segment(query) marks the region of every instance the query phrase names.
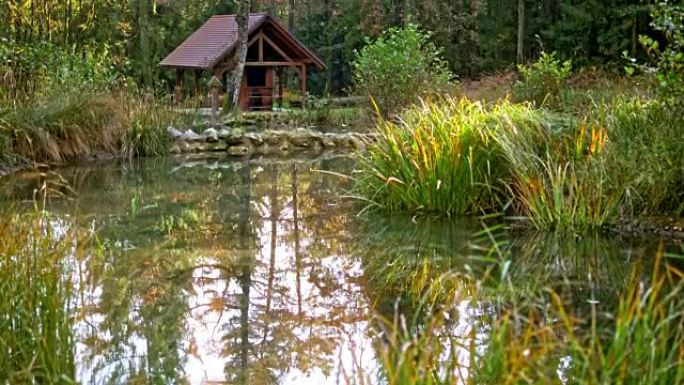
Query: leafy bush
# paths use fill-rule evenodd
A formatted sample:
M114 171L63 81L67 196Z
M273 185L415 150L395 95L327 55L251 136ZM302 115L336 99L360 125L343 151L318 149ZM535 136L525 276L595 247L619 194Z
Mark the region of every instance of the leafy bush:
M106 49L95 49L87 46L81 47L78 53L67 47L62 47L46 42L23 44L3 38L0 41L0 100L23 100L60 94L65 94L66 89L70 92L80 92L101 90L112 84L118 75L113 71L109 58L109 54Z
M515 86L515 96L517 100L531 101L538 106L549 106L554 107L558 105L560 101L559 97L562 89L571 74L573 64L569 61L562 62L556 58L555 53L548 54L544 51L538 61L529 66L520 65L519 68L521 79Z
M651 65L644 66L647 72L655 73L656 79L656 90L662 98L671 103L684 104L684 5L676 5L665 1L654 6L650 12L653 19L652 25L655 30L661 32L665 40L664 46L657 40L648 36L640 36L640 42L645 48L651 60ZM628 73L634 72L629 68Z
M354 93L371 97L374 101L382 114L387 117L405 107L418 101L421 97L441 92L449 87L452 76L445 62L441 58L441 51L435 45L430 42L430 34L420 31L416 25L411 24L402 29L390 29L374 41L367 41L368 45L359 51L353 64L354 74Z

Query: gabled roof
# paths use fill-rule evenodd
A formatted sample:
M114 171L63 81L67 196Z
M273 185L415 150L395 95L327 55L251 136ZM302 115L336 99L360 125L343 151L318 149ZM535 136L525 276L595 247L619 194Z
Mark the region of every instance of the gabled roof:
M182 43L170 54L160 62L161 66L192 69L203 69L212 68L233 52L237 45L237 24L234 15L217 15L212 17ZM248 31L250 35L268 23L272 24L275 30L296 47L315 65L321 69L325 68L325 63L307 48L272 17L264 13L254 13L249 15Z

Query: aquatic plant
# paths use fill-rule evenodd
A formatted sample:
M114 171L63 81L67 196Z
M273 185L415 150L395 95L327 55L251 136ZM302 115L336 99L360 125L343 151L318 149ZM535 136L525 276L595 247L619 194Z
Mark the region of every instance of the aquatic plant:
M617 311L613 320L605 326L598 322L597 300L593 302L591 311L587 314L579 314L568 311L561 297L551 292L553 315L520 312L516 309L510 309L492 325L493 332L485 354L480 358L474 372L474 383L481 384L515 383L520 384L553 384L564 378L575 384L677 384L684 382L684 303L680 295L682 288L682 272L667 264L657 262L656 269L645 282L636 270L629 286L621 295Z
M88 251L87 243L76 232L69 230L63 233L54 231L51 226L49 217L32 214L23 215L3 212L0 229L3 239L0 243L0 384L72 384L75 376L72 293L74 289L70 279L67 259Z
M381 365L382 378L392 385L413 384L549 384L568 383L584 385L597 384L676 384L684 382L684 301L680 295L684 287L683 272L661 260L663 253L659 250L654 272L645 272L635 267L627 284L616 289L617 303L604 303L589 290L589 303L575 310L567 295L557 291L551 279L537 290L520 292L516 286L528 284L519 279L483 282L456 280L466 284L453 291L453 285L443 286L449 302L432 308L431 317L417 318L402 308L392 315L377 317L376 326L382 337L376 348ZM434 282L459 276L448 272Z
M438 102L427 102L408 109L395 121L381 121L378 125L379 139L361 158L356 189L371 208L448 216L499 213L526 220L529 225L539 229L593 230L644 214L681 213L684 187L684 145L681 114L655 102L617 99L608 105L597 106L591 112L577 118L554 114L523 104L512 104L505 100L489 107L477 102L447 98Z
M499 211L506 203L506 194L500 181L507 176L508 171L494 138L499 131L507 130L520 135L528 135L532 140L550 128L546 113L526 106L503 102L491 108L477 102L447 98L438 103L425 102L418 106L406 110L397 121L381 121L378 126L380 138L361 159L361 167L357 185L360 193L375 205L391 211L409 211L427 213L438 213L451 216Z
M126 132L126 116L119 102L112 97L87 93L81 94L62 95L6 110L0 114L0 136L7 138L9 151L17 155L39 162L61 162L67 160L86 157L98 153L116 153L120 147Z
M684 210L684 111L652 99L630 98L619 98L609 103L601 105L596 108L590 118L605 125L609 139L605 154L607 170L613 177L622 179L629 190L625 210L630 212L633 216L649 216L664 215L681 216Z
M169 154L168 153L172 143L172 139L167 129L169 125L174 125L181 120L181 116L170 111L167 107L155 102L132 99L127 102L128 127L122 147L121 152L125 157L130 158L134 156L157 156Z
M175 113L161 102L128 94L107 94L86 92L63 95L33 102L13 108L0 111L0 145L8 153L38 162L61 162L105 154L125 157L168 154L171 143L171 138L167 130L168 125L177 125L191 122L195 117L191 115L185 116Z
M524 216L537 229L597 229L614 219L621 202L623 187L619 184L611 182L602 156L607 140L607 133L604 128L595 126L589 127L589 123L581 122L568 125L566 129L533 138L509 130L500 131L492 139L498 143L505 165L510 171L510 176L506 181L506 187L509 191L514 215Z

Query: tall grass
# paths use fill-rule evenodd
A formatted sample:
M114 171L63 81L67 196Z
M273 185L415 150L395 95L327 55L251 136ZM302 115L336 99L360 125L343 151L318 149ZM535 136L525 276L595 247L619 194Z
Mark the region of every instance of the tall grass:
M681 297L683 286L682 272L666 264L662 266L657 262L661 269L656 269L650 282L644 282L636 271L627 290L620 296L618 309L611 324L603 327L599 325L597 312L594 304L589 314L578 314L567 311L560 297L551 292L553 312L549 315L520 312L516 309L508 310L493 326L493 332L486 351L473 371L473 384L552 384L559 383L561 378L574 384L622 384L626 385L655 384L680 384L684 382L684 302Z
M499 297L501 290L507 293L517 291L516 286L527 283L503 281L493 287L472 281L455 291L451 286L445 288L454 306L466 302L467 306L433 308L431 318L419 318L401 315L389 320L381 317L377 322L383 337L377 348L384 380L391 385L418 384L460 384L473 385L506 384L533 385L569 384L584 385L613 384L634 385L684 384L684 301L681 294L684 289L684 273L658 258L655 271L646 274L635 268L631 280L618 292L615 312L607 316L601 311L613 307L612 303L599 304L599 299L591 296L589 304L577 309L567 306L567 298L549 286L517 298L506 295Z
M121 149L121 152L124 157L130 158L134 156L159 156L168 154L172 143L172 139L167 130L168 125L177 125L182 120L182 116L171 112L168 107L156 102L151 102L133 98L128 100L126 104L128 120L127 123L128 128L126 136Z
M596 107L591 118L604 124L610 138L606 160L610 168L610 172L623 178L629 186L632 197L629 208L636 215L658 215L667 214L680 217L684 212L684 111L654 100L618 98L610 103Z
M381 121L378 125L380 140L361 157L360 175L357 180L358 192L374 207L396 212L431 213L447 216L498 213L524 219L537 229L598 229L636 215L670 212L679 215L684 209L684 129L684 118L656 102L620 99L596 107L583 117L553 114L526 104L512 104L504 100L488 107L476 101L447 99L410 108L395 121Z
M171 143L171 139L167 131L167 126L178 123L182 118L160 103L125 94L85 93L74 93L36 101L0 112L0 143L6 152L37 162L57 163L104 154L127 157L150 155L162 155L168 153Z
M10 139L10 150L15 154L40 162L60 162L71 159L89 156L99 152L115 153L119 148L126 134L125 114L117 100L103 95L81 94L71 95L67 94L5 111L0 117L0 134Z
M524 135L536 136L549 129L546 114L523 105L516 105L506 102L490 108L480 103L466 100L446 99L439 103L425 103L407 110L398 121L381 121L378 127L380 139L361 160L361 172L358 185L361 194L377 205L391 211L410 211L428 213L438 213L451 216L497 211L505 204L505 194L499 181L506 176L507 170L494 139L498 131L507 130Z
M515 134L511 135L511 131L500 131L493 139L499 146L506 165L510 171L510 176L506 181L506 188L513 203L512 214L524 216L538 229L576 229L599 228L614 219L621 202L623 187L611 179L603 158L607 137L606 129L602 127L592 126L585 122L577 123L573 122L563 129L542 138L541 146L537 139Z
M3 219L0 225L1 240L0 245L0 384L72 384L75 375L73 322L72 283L68 275L67 259L79 249L81 239L70 230L62 234L51 229L47 217L1 213Z

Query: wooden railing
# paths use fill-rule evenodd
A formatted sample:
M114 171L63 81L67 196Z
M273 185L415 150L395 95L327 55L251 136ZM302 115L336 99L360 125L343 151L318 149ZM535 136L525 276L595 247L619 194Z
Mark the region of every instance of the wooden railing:
M273 87L248 87L248 91L249 109L254 111L255 110L268 110L272 109L273 103L275 98L273 94Z

